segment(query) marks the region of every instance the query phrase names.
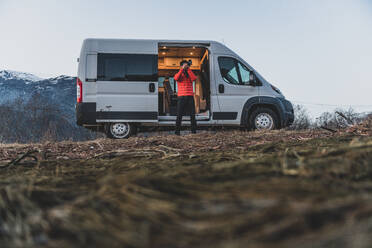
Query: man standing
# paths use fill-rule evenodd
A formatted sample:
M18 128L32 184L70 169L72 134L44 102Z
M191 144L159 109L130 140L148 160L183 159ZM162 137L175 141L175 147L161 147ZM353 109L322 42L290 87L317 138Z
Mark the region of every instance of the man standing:
M195 117L195 104L194 99L193 82L197 79L196 77L190 68L191 64L191 60L190 62L185 60L180 63L181 68L178 73L174 76L174 80L176 80L178 85L178 92L177 113L176 130L175 134L180 135L181 126L182 118L186 111L190 112L191 124L191 129L192 133L196 133L197 124Z

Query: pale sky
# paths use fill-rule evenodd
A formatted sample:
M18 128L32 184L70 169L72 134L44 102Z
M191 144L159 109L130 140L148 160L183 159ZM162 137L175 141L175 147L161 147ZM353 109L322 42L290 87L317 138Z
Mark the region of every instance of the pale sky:
M372 0L232 0L228 1L202 0L177 1L163 0L152 1L138 0L0 0L0 68L34 73L41 76L76 75L77 67L76 59L79 55L82 42L85 38L137 38L160 39L194 39L222 41L241 56L268 80L279 88L289 100L302 103L314 114L334 107L314 105L310 103L325 104L345 107L351 105L360 111L372 111Z

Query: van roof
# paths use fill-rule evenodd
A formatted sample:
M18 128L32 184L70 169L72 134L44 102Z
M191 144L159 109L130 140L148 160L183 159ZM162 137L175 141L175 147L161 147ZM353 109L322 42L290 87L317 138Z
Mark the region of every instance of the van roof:
M211 51L221 53L230 54L234 54L234 52L219 42L210 40L163 40L141 39L116 39L94 38L89 38L84 40L82 51L89 52L118 52L122 50L125 45L125 50L133 50L136 52L142 51L140 52L150 53L157 50L158 46L171 45L178 45L182 46L187 45L200 45L208 47Z

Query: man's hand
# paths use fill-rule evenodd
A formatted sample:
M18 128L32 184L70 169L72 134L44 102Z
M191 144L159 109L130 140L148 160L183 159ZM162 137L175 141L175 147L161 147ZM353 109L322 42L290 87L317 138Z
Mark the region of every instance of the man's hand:
M181 70L182 70L184 75L188 78L189 78L189 72L188 74L189 66L189 65L185 63L184 65L183 63Z

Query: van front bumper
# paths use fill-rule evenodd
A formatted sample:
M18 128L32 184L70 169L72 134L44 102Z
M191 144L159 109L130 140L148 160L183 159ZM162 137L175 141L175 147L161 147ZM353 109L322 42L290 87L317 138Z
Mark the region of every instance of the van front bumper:
M287 112L286 115L286 122L285 126L288 127L292 125L294 121L294 114L292 113Z
M284 98L277 98L280 100L284 107L284 111L283 116L284 118L283 123L283 127L288 127L293 124L294 120L294 109L292 103Z
M96 119L96 103L88 103L90 102L84 103L77 103L76 106L76 121L77 125L81 126L86 125L93 125L97 124Z

